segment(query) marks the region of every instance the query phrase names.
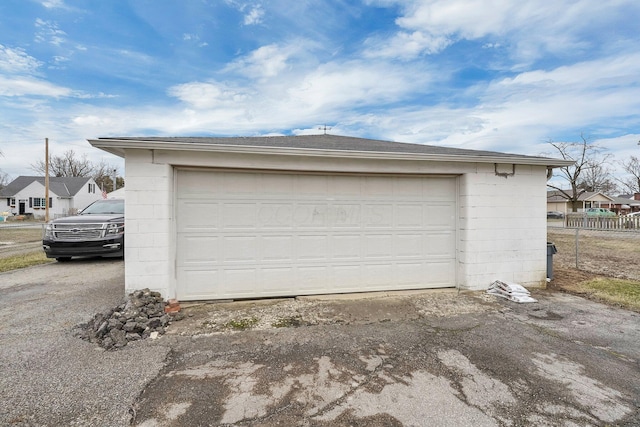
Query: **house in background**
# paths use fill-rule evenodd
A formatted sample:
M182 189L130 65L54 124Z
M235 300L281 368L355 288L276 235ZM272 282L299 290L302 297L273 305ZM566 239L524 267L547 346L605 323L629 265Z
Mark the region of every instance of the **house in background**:
M600 192L585 192L579 196L579 204L577 212L584 212L586 209L598 207L608 208L613 205L614 199ZM559 190L555 190L551 191L547 191L547 211L557 211L565 214L573 212L572 204ZM570 194L569 190L566 191Z
M125 189L126 188L122 187L118 189L111 192L107 193L107 198L110 199L124 199L125 197Z
M621 215L625 215L631 213L640 211L640 193L636 193L631 195L621 195L612 198L613 200L609 204L603 203L601 207L608 208L613 211Z
M82 209L94 201L102 198L102 192L93 179L88 177L49 177L49 199L45 200L45 178L37 176L20 176L13 181L0 191L0 211L6 211L13 215L32 215L36 218L44 218L46 206L49 205L49 218L71 215Z
M125 218L127 222L125 292L146 288L160 291L164 298L183 300L228 299L452 287L476 290L485 289L497 279L529 286L546 286L547 258L546 186L549 169L573 164L568 160L328 135L195 138L146 137L101 138L89 141L93 146L125 158L127 182Z

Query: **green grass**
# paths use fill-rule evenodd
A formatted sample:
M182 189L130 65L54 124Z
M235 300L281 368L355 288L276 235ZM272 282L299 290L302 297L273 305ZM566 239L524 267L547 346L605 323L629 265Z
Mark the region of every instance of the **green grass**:
M47 258L43 251L39 251L18 255L16 255L4 258L0 258L0 272L4 272L13 270L52 262L52 259Z
M595 279L579 283L577 286L583 291L589 294L593 297L604 302L613 304L636 311L640 311L640 282L628 280L601 277Z

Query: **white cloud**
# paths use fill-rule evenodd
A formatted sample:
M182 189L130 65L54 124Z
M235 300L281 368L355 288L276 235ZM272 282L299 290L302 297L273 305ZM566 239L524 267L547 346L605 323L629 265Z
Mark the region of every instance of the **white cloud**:
M259 5L258 5L251 8L248 13L244 17L244 25L256 25L262 23L264 16L265 12L263 8Z
M287 60L297 51L297 47L292 45L283 47L274 44L263 46L255 50L248 55L233 62L226 68L226 72L235 71L247 77L259 79L268 78L276 76L287 68Z
M37 69L42 64L36 59L28 54L21 48L14 49L0 45L0 70L12 74L30 74L35 73Z
M188 104L193 108L200 109L208 109L221 107L233 103L241 103L249 98L247 93L237 89L233 89L216 82L193 82L174 86L167 91L169 95L175 97Z
M375 56L378 51L381 56L392 56L395 49L399 58L435 53L460 40L475 40L489 37L498 39L488 43L498 43L508 34L513 57L528 62L536 59L544 52L562 53L577 49L587 49L591 46L584 41L582 32L606 29L623 9L631 14L640 12L640 4L632 0L620 0L614 3L590 0L555 2L536 0L523 0L516 2L509 0L426 0L417 2L410 0L371 0L371 4L400 7L403 15L396 19L398 30L396 34L368 48L368 56Z
M56 46L60 46L62 44L66 41L66 34L64 31L60 30L57 23L37 18L35 22L35 26L37 30L35 36L35 41L41 43L49 43Z
M35 96L58 97L63 97L71 95L72 91L70 89L52 84L48 82L27 77L21 78L6 78L0 75L0 95L5 96L17 97L18 96Z
M49 9L56 8L66 8L66 5L64 4L64 0L42 0L41 3L44 7Z
M392 58L411 59L424 54L431 54L440 52L453 42L447 37L439 35L433 35L418 31L409 32L401 31L390 38L386 39L375 37L368 40L364 43L367 47L364 53L364 57L379 58Z

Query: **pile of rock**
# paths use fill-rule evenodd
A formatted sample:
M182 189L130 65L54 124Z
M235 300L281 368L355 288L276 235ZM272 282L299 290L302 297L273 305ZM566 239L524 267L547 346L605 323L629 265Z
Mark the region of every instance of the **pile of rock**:
M108 350L118 349L126 346L129 341L136 341L150 337L154 338L165 333L167 326L174 320L179 320L183 316L174 308L170 308L164 301L160 293L151 291L147 289L132 292L123 303L112 309L105 312L97 314L86 324L80 326L78 333L81 338L97 344Z

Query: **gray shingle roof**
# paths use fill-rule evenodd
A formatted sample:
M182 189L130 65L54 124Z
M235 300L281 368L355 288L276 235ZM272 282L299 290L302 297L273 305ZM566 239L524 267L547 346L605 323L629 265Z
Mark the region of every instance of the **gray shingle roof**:
M490 151L464 149L411 143L405 143L341 136L324 134L326 135L278 136L237 137L107 137L89 141L93 144L104 149L111 141L125 142L131 142L131 148L141 143L176 144L186 144L220 146L297 149L307 149L333 151L358 152L367 152L399 154L435 155L446 156L492 158L497 157L505 159L534 160L543 160L548 158ZM557 163L559 159L549 159Z
M49 177L49 190L58 197L70 197L77 194L91 178L87 177ZM0 197L9 197L13 196L29 185L36 181L40 183L44 186L45 182L45 177L33 176L20 176L13 181L0 191Z

